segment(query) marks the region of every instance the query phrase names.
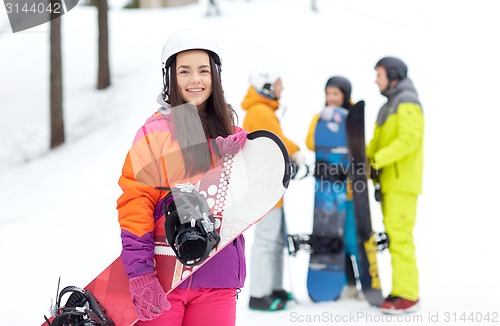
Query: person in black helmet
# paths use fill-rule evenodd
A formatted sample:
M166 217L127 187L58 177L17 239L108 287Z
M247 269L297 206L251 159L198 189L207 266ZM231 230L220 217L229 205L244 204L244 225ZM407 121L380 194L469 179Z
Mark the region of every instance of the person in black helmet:
M306 139L306 145L309 150L316 152L315 135L319 120L326 115L325 112L327 112L332 108L336 108L335 110L345 111L346 116L348 111L353 105L353 101L351 97L352 86L350 82L346 77L340 76L332 76L327 81L325 85L325 106L320 113L315 114L310 124ZM344 231L344 248L346 260L346 276L347 282L341 295L342 298L363 298L362 294L357 292L356 281L354 274L353 264L357 263L357 239L353 204L351 189L348 185L348 191L346 205L346 211ZM356 262L352 260L352 256L356 257Z
M333 76L328 79L325 86L325 107L340 107L348 110L353 104L351 97L351 89L352 89L350 81L346 78L341 76ZM318 121L320 117L320 113L316 113L311 121L308 131L306 139L306 145L309 150L314 151L315 146L314 143L314 138L315 128Z
M418 95L412 82L408 76L408 67L402 60L394 57L384 57L377 62L375 69L377 73L376 82L382 95L387 96L387 101L380 109L376 123L373 136L367 148L367 157L369 158L372 171L371 175L376 188L380 188L380 198L384 220L384 225L390 241L389 249L391 254L392 264L392 288L391 293L379 307L383 312L397 314L418 310L419 300L419 292L418 273L413 236L413 230L416 218L417 200L422 188L424 116Z

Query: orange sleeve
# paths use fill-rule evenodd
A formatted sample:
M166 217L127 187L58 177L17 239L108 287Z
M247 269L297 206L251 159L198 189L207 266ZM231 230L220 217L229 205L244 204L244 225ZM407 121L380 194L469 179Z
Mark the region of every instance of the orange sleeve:
M121 229L132 233L137 236L141 237L145 234L154 230L154 222L153 213L156 204L165 192L154 189L154 186L145 184L137 181L133 171L129 152L127 155L118 183L124 193L118 198L117 203L118 217Z

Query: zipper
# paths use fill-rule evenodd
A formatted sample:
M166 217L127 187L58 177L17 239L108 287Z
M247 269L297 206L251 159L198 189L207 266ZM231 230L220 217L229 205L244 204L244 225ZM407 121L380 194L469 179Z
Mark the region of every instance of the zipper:
M394 163L395 170L396 178L399 178L399 173L398 169L397 162Z
M233 241L233 244L236 248L238 260L238 284L240 283L241 277L241 269L240 252L239 247L237 243L237 239L236 237Z

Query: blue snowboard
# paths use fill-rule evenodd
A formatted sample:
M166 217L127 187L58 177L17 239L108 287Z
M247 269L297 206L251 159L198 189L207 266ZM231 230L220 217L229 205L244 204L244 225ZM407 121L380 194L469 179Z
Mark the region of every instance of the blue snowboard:
M314 137L316 158L315 174L315 193L313 227L310 241L311 253L307 281L308 294L314 302L337 300L346 282L345 270L344 231L348 201L347 200L347 184L346 177L349 165L349 155L346 134L346 120L348 112L345 108L325 108L317 124Z

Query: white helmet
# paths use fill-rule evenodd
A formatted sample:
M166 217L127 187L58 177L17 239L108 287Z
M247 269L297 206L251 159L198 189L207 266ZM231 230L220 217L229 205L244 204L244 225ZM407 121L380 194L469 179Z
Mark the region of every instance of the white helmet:
M250 74L250 83L258 92L271 97L274 97L274 86L277 80L281 78L279 73L275 71L269 71L257 70Z
M163 94L168 97L169 93L169 70L177 53L184 51L198 49L209 51L216 65L219 76L220 78L221 68L221 63L219 51L216 41L214 40L212 36L204 31L195 29L186 29L175 33L167 40L164 46L161 59L162 63L163 80L164 84L164 90Z
M219 65L221 64L220 59L219 50L216 42L211 35L203 31L194 29L186 29L175 33L168 39L164 46L162 54L162 68L165 68L171 65L174 55L183 51L197 49L201 49L209 51L213 53L215 62Z

